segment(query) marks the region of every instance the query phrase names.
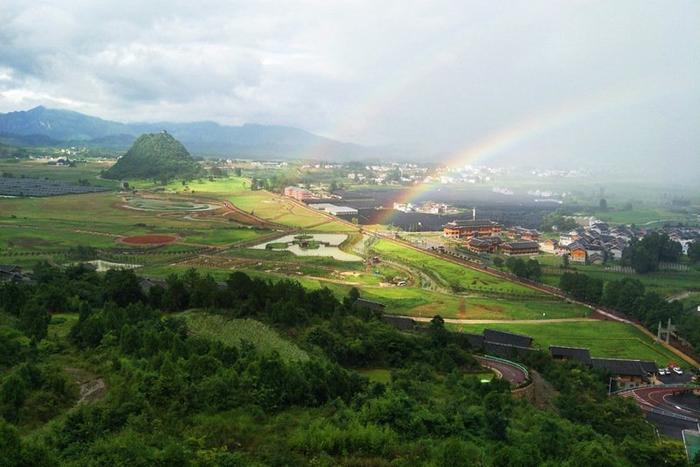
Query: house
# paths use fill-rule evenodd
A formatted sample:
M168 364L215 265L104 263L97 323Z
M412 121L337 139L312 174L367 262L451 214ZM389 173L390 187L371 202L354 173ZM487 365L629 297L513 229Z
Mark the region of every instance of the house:
M552 253L557 253L557 252L559 248L559 241L554 239L547 239L539 243L540 247L540 248L543 252Z
M16 265L6 264L0 264L0 282L21 282L26 280L27 278L22 272L22 268Z
M589 349L585 348L559 346L549 345L549 351L554 360L575 360L587 365L591 364L591 358Z
M649 382L657 367L656 363L652 361L622 359L606 358L591 358L591 368L602 370L615 378L619 387L624 389L636 387Z
M539 253L539 244L534 241L515 241L517 242L506 243L501 245L500 249L503 254L507 256L534 255Z
M598 250L594 250L589 252L588 253L588 263L591 264L601 264L604 262L605 258L603 252Z
M487 220L455 220L448 223L443 226L443 235L447 238L469 238L481 236L491 236L501 232L501 227L499 223Z
M493 343L510 345L518 347L531 347L533 339L532 337L525 335L490 329L486 329L483 331L484 341Z
M314 197L313 193L305 189L299 187L293 186L287 186L284 190L284 195L290 197L294 198L300 201L303 201L309 199L313 199Z
M572 262L586 263L587 259L587 250L580 242L575 242L567 246L569 257Z
M501 238L496 236L491 236L489 237L475 237L469 240L467 244L467 248L471 251L477 253L491 253L495 252L497 248L502 242Z

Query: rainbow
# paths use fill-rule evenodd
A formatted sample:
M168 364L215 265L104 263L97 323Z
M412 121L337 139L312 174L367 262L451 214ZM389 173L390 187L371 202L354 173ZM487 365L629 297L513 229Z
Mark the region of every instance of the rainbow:
M444 164L449 168L460 167L476 164L496 155L512 150L531 140L556 130L600 114L656 98L667 90L670 86L661 86L658 81L653 83L646 82L621 88L610 89L603 93L568 102L537 115L533 115L499 131L495 132L451 155ZM401 203L409 203L436 185L429 183L420 183L401 191L392 202ZM378 220L381 225L391 216L392 210Z

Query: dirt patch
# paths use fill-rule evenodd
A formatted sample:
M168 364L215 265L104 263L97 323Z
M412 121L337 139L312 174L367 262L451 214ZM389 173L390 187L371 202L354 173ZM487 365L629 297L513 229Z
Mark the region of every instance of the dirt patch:
M121 243L132 245L160 245L169 244L177 241L177 237L172 235L156 234L151 234L147 235L143 235L120 238Z
M70 375L79 387L79 394L80 396L77 404L88 404L96 402L102 399L106 394L107 390L107 386L104 380L96 375L86 370L77 368L64 368L64 371Z

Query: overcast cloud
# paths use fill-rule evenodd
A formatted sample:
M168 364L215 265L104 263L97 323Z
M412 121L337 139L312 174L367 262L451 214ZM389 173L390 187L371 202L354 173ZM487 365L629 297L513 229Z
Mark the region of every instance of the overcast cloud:
M700 3L696 1L649 2L641 1L489 1L283 1L271 2L213 1L0 1L0 112L40 106L67 108L120 121L182 121L209 120L234 124L249 122L291 125L343 140L372 144L396 143L415 144L450 153L544 115L559 116L504 152L575 158L594 154L626 160L636 157L660 161L670 157L693 162L700 159Z

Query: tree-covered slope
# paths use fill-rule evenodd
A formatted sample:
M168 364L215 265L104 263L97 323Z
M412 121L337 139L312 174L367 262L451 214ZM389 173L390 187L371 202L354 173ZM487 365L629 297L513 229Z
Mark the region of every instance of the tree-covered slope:
M199 166L193 159L185 147L166 131L159 133L144 134L137 139L127 153L123 156L104 174L104 178L117 179L137 178L167 180L177 177L189 177L196 176L200 170Z

